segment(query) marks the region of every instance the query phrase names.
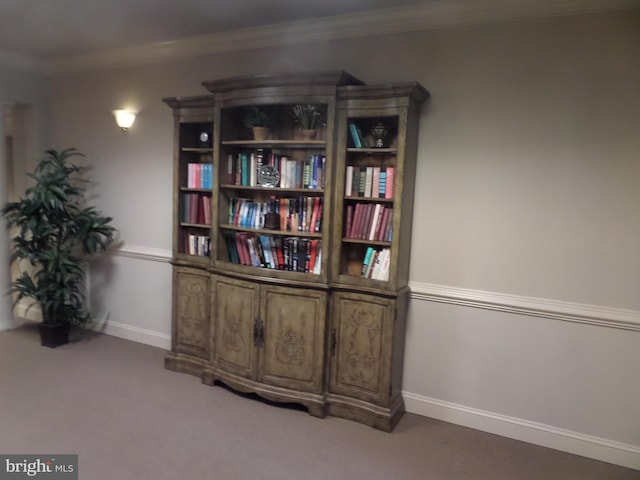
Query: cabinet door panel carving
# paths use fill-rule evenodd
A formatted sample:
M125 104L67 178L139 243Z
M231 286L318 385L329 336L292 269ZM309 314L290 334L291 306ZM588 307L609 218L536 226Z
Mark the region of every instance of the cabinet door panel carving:
M334 321L332 334L335 338L335 350L332 358L331 387L332 392L348 395L366 400L382 400L388 393L389 372L388 351L394 307L393 300L373 296L342 293L336 293L334 297L333 310Z
M176 290L174 338L176 352L191 354L206 359L208 358L209 332L209 275L205 272L187 269L175 270L175 286Z
M214 340L215 344L215 360L218 366L223 366L225 370L250 378L254 376L255 365L254 322L257 316L258 287L252 283L221 277L214 277L214 284L213 291L216 319Z
M326 311L326 293L310 290L263 286L263 304L261 316L264 320L265 327L264 344L261 350L262 380L266 383L313 392L320 392L322 388L323 344Z

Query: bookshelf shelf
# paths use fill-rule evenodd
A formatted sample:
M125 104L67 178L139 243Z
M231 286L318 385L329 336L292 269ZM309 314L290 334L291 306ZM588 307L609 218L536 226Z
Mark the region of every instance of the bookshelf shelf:
M242 190L258 192L273 193L275 192L280 193L298 193L306 195L324 195L324 189L298 188L265 187L255 187L238 185L226 184L220 185L220 189L225 190Z
M205 148L197 147L183 147L180 149L184 152L188 152L206 154L211 154L213 153L213 149L209 147L203 147Z
M347 152L350 153L365 154L374 156L377 155L386 155L391 154L395 155L397 153L397 149L393 148L355 148L349 147L351 148L347 148Z
M165 367L199 376L206 384L223 383L242 392L254 392L270 400L300 403L318 418L329 414L355 420L386 431L392 430L404 411L401 388L406 309L409 296L408 275L419 106L429 95L418 83L370 86L342 71L242 77L204 82L208 96L164 98L174 113L174 206L172 351L165 357ZM313 140L302 139L301 125L296 123L291 112L309 104L323 116ZM268 137L259 140L248 121L267 116L270 121Z
M266 235L291 237L314 238L323 238L321 233L308 232L275 230L262 228L260 229L254 228L244 227L228 224L222 224L218 227L223 230L238 231L246 232L259 233Z
M318 140L227 140L220 143L225 146L232 146L254 148L272 148L276 147L283 148L296 148L309 149L324 148L326 145L326 141Z

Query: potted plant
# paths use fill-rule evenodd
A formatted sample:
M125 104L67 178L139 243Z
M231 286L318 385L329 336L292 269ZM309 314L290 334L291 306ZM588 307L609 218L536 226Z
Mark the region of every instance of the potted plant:
M292 106L290 112L295 122L299 124L302 130L303 139L310 140L315 138L317 129L320 126L325 124L325 117L326 113L322 105L310 104L297 104Z
M61 151L48 150L29 176L36 181L17 202L8 202L0 211L0 215L6 218L8 228L17 228L17 234L11 239L12 261L28 261L31 267L29 271L24 271L10 285L10 292L16 294L15 303L27 297L33 302L28 306L39 305L42 313L42 320L39 325L42 345L54 347L68 342L70 327L74 325L85 326L91 317L85 302L86 262L91 255L105 250L114 237L116 230L110 224L113 218L104 216L93 207L86 205L84 185L88 181L82 177L83 168L71 162L71 158L84 156L74 148Z
M272 114L265 108L261 108L257 106L252 106L248 108L247 107L243 121L245 126L252 129L254 138L256 140L267 140L269 129L273 122Z

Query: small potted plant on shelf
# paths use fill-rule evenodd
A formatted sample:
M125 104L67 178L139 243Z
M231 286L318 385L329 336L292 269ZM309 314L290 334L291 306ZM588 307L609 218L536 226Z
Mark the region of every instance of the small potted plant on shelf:
M256 106L247 107L243 121L243 122L246 127L252 129L254 138L256 140L266 140L268 137L269 129L273 122L272 114L267 109Z
M85 300L86 265L89 257L104 250L113 239L116 231L110 224L113 218L104 216L93 207L86 205L84 184L88 181L82 178L82 168L71 162L72 157L84 156L74 148L61 151L47 150L30 177L36 181L18 201L6 203L0 211L0 215L6 219L8 228L16 228L16 235L11 239L12 261L25 261L29 263L29 269L22 272L10 285L10 292L16 294L15 303L27 297L33 301L30 306L39 305L43 316L39 326L42 346L53 347L68 343L70 326L85 326L91 318Z
M311 140L315 138L318 127L325 124L325 120L326 112L321 105L311 104L297 104L292 106L290 112L295 122L299 124L302 130L303 139L307 140Z

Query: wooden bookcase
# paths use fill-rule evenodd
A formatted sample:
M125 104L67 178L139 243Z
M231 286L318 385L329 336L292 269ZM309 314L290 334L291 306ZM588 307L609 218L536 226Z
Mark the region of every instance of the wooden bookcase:
M211 215L213 196L213 179L209 180L207 172L213 172L213 98L209 95L183 98L167 98L163 100L173 109L174 117L173 232L173 283L172 348L165 361L167 368L198 375L208 363L210 352L210 274L207 269L210 264Z
M334 196L335 210L331 257L330 367L327 400L330 414L357 419L383 430L391 430L404 411L401 389L406 315L409 297L408 281L419 112L420 105L429 95L418 83L383 86L342 87L338 90L337 153Z
M335 415L350 418L384 430L391 430L405 409L400 396L406 310L409 296L408 274L419 104L429 95L419 84L370 87L343 71L305 74L251 76L204 82L210 96L164 99L175 113L174 198L174 297L172 350L166 357L166 367L200 376L206 384L221 382L242 392L254 392L270 400L301 403L315 416ZM313 105L324 117L313 138L305 136L291 114L295 105ZM257 111L270 119L268 136L257 138L246 122ZM205 172L204 184L189 183L190 170ZM362 171L364 192L353 181ZM362 266L368 262L377 267L369 269ZM354 228L356 215L361 227ZM377 146L375 135L383 136Z

